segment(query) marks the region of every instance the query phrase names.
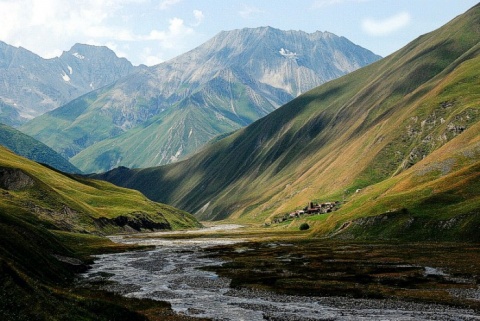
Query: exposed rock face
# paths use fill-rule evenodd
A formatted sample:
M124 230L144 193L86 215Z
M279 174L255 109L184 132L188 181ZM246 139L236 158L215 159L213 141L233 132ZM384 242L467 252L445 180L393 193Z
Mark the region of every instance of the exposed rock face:
M302 93L327 81L338 77L378 60L380 57L367 50L352 43L345 38L326 32L307 33L300 31L284 31L268 27L248 28L222 32L204 44L189 52L151 69L158 79L162 80L160 91L166 98L176 94L181 84L188 83L194 86L182 89L184 94L195 91L200 85L208 83L214 79L221 79L227 83L236 80L249 85L256 92L270 93L273 105L282 105ZM223 83L219 81L216 85L221 87Z
M214 137L241 128L266 115L306 91L332 79L336 78L375 61L381 57L342 38L327 32L306 33L299 31L284 31L268 27L222 32L204 44L185 54L156 66L143 69L116 82L114 86L100 90L78 99L24 126L22 130L45 143L69 159L84 172L105 171L121 165L129 167L146 167L170 163L182 159L200 148ZM93 129L91 123L99 123Z
M0 167L0 188L8 190L11 190L15 191L20 190L31 187L36 183L29 175L25 174L22 170L13 168Z
M0 41L0 122L14 126L18 126L26 121L58 107L85 93L109 84L132 72L135 68L125 58L119 58L109 48L77 44L59 57L51 59L45 59L21 47L17 48L6 44Z
M114 229L120 228L126 231L136 231L138 232L142 230L171 230L172 228L170 224L166 220L163 222L158 222L154 221L142 213L135 213L132 217L126 216L119 216L112 219L107 218L103 217L95 219L95 223L99 228L104 230L110 227Z

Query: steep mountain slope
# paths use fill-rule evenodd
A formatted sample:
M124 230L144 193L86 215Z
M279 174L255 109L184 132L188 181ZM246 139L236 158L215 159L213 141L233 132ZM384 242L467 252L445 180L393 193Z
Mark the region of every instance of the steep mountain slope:
M78 173L82 172L53 150L44 144L36 140L9 126L0 123L0 145L6 147L19 155L34 161L45 164L64 172L71 173Z
M181 207L204 219L219 219L226 218L251 221L270 221L273 217L304 206L311 200L329 201L352 197L354 191L395 178L409 168L414 172L418 167L421 160L448 143L449 151L468 135L474 143L478 138L478 122L480 118L480 68L480 4L438 30L420 37L389 57L308 92L251 125L216 143L185 161L161 167L140 170L116 169L100 176L114 183L143 191L148 197ZM478 163L478 146L469 144L465 145L465 162L455 162L455 172L441 166L437 169L444 174L442 185L451 184L449 195L462 194L467 204L451 214L465 215L480 207L475 169ZM403 207L433 220L437 220L438 206L433 200L420 204L406 199ZM436 181L438 173L433 166L431 174L424 177L425 199L443 198L437 192ZM396 197L400 205L403 196L421 199L414 184L404 190L398 189L392 197ZM372 207L371 211L356 211L357 215L376 215L395 208L387 207L388 199L384 199L384 207ZM345 206L339 213L352 213L356 208ZM466 175L462 185L455 180L458 173ZM383 192L371 195L371 199L384 197ZM369 204L355 203L364 210ZM332 222L338 222L336 215ZM469 193L459 193L471 189Z
M107 85L130 73L135 69L130 62L123 58L119 58L109 48L77 44L59 57L51 59L44 59L22 47L18 48L0 42L0 122L13 126L17 126L33 118L58 107L90 91Z
M215 136L243 127L272 111L307 90L379 59L379 57L341 37L328 33L317 32L312 34L296 31L285 31L264 27L223 32L194 50L162 64L147 69L143 69L107 88L103 88L80 98L23 126L21 130L42 141L72 161L78 167L86 172L107 170L119 165L134 167L143 167L169 163L182 158L198 149Z

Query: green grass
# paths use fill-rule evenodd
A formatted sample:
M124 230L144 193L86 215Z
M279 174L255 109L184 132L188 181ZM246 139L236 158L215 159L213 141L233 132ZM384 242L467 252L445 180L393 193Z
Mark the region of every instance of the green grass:
M90 255L136 249L138 247L114 244L106 238L90 235L48 230L44 225L49 225L21 208L5 206L0 202L0 318L5 321L34 320L145 320L185 320L175 315L167 303L145 300L128 299L115 295L91 289L78 288L74 283L76 274L86 269L85 263L93 262Z
M17 156L4 149L0 158L0 166L20 169L34 180L34 186L16 191L8 191L2 202L23 208L27 202L30 209L36 206L39 217L59 228L78 232L91 232L102 233L102 229L95 225L94 220L101 218L113 219L119 216L134 217L140 214L154 222L167 223L174 229L199 226L197 221L189 214L167 205L156 203L149 200L138 191L120 188L106 182L92 180L76 176L68 176ZM121 231L120 227L110 226L108 232Z
M42 143L26 135L15 129L0 123L0 145L1 145L11 150L17 154L25 157L40 163L46 164L59 170L70 173L80 173L81 171L49 147Z
M227 260L225 265L207 268L223 276L231 279L231 287L274 292L288 295L351 298L397 300L460 307L480 311L480 304L475 299L457 297L448 290L476 289L479 257L478 245L445 243L422 243L364 242L329 240L297 240L288 238L277 243L270 241L243 243L218 247L211 251L210 256ZM435 267L451 276L430 275L425 273L425 267Z

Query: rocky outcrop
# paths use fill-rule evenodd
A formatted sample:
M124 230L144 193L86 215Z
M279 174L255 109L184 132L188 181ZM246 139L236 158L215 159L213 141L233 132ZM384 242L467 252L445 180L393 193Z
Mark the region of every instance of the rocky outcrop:
M32 178L21 170L20 169L4 167L0 167L0 188L10 190L16 191L25 189L34 186L35 182Z
M134 213L129 216L122 215L114 218L101 217L93 221L99 230L123 230L127 232L138 232L146 230L154 231L157 230L171 230L172 228L168 221L157 221L150 218L144 213ZM160 213L157 213L160 218L163 217Z

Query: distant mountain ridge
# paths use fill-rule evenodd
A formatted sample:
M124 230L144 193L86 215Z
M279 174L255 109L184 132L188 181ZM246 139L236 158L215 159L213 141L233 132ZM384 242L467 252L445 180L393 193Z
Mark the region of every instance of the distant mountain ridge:
M106 47L101 47L79 44L75 44L69 51L63 52L60 57L45 59L21 47L17 48L0 41L0 122L13 126L18 126L33 118L58 107L88 92L105 86L127 75L136 69L126 58L118 58L114 52Z
M81 173L81 171L49 147L27 135L9 126L0 123L0 145L1 145L9 149L18 155L40 163L45 164L63 172L70 173Z
M161 64L140 70L120 80L113 85L100 89L81 97L58 109L34 120L22 127L23 131L47 144L60 153L85 172L102 171L121 165L131 167L143 167L169 163L182 159L198 149L215 136L236 130L266 115L303 92L327 81L345 74L381 58L341 37L325 32L307 33L299 31L283 31L269 27L223 31L202 45L185 54Z
M239 222L270 223L276 217L303 207L311 201L347 201L338 212L307 220L317 235L351 238L389 238L407 240L479 240L480 212L480 95L480 4L437 30L419 37L392 55L340 78L313 89L250 125L211 145L186 160L165 166L131 170L121 167L97 176L119 185L139 190L152 199L174 205L193 213L202 220L216 220L227 219Z

